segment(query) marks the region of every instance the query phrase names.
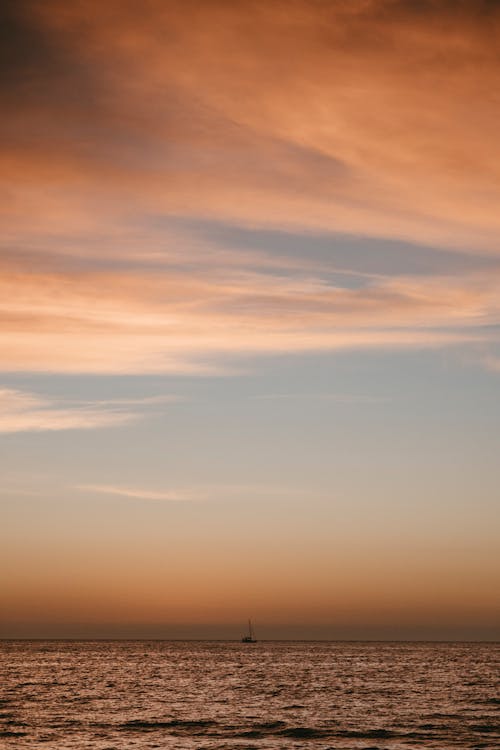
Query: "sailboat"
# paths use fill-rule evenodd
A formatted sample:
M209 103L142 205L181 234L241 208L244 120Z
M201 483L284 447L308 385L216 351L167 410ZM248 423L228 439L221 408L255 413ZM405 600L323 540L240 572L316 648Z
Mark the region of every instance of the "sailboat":
M248 623L248 634L243 636L242 635L241 642L244 643L256 643L257 641L254 637L251 620L249 618Z

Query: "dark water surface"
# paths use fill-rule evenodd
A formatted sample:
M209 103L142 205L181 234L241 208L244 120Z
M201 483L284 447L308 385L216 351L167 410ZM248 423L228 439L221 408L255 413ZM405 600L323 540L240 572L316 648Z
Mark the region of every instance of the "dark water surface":
M130 748L161 748L221 750L256 750L284 748L337 749L500 748L498 684L500 657L499 644L345 643L262 642L248 645L230 642L64 641L5 641L0 644L0 748L42 747L111 750Z

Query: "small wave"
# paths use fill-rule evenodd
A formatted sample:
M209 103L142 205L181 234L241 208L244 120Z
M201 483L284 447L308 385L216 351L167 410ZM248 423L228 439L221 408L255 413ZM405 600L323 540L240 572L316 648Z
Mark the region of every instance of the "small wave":
M236 733L234 737L249 739L262 739L270 736L295 739L331 739L335 738L368 739L386 739L400 737L412 738L429 737L416 733L410 733L402 735L385 729L379 728L364 731L346 730L342 731L334 727L288 726L282 720L251 725L246 729ZM221 727L224 733L230 727Z
M270 730L274 730L282 728L286 726L285 722L278 720L275 721L267 722L255 725L253 729Z
M484 733L495 733L500 730L500 726L495 724L477 724L475 725L471 725L470 728L473 731Z
M429 723L425 723L418 726L418 729L427 731L436 730L445 730L449 728L447 725Z
M301 726L293 727L283 727L284 722L274 722L269 724L258 725L246 731L239 732L235 737L249 739L261 739L272 736L277 737L285 737L295 739L324 739L333 735L330 731L317 728Z
M26 736L28 732L18 731L4 730L6 731L0 731L0 737L6 738L9 737L19 737Z
M397 737L397 734L388 730L381 728L375 729L363 731L349 730L336 732L337 736L347 738L372 739L387 739Z
M235 737L245 739L260 739L266 736L266 733L258 730L248 730L246 731L240 732L235 735Z
M279 734L281 729L286 727L286 723L278 720L278 721L265 722L253 725L249 729L241 731L236 734L236 737L250 739L260 739L264 737L278 733Z
M207 719L208 720L171 720L170 725L175 727L196 728L202 728L215 725L216 723L215 721Z
M192 731L201 730L215 725L216 722L209 720L178 720L174 719L165 721L136 719L128 721L122 724L120 728L124 730L152 731L160 729L167 729L188 730Z
M445 719L449 719L457 721L461 721L461 716L455 713L434 713L430 715L429 714L430 718Z
M326 730L309 727L291 727L278 732L280 736L301 739L317 739L326 738L327 736L331 736L331 732Z

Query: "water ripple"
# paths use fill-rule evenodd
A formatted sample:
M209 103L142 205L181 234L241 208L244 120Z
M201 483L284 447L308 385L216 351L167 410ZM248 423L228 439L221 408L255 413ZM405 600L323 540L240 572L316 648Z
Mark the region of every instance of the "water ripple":
M261 643L249 647L239 643L205 642L27 642L4 641L0 646L1 691L0 706L0 746L8 750L43 747L65 750L140 750L156 747L166 750L295 750L306 747L312 750L490 750L500 746L498 719L500 700L496 691L500 652L497 644Z

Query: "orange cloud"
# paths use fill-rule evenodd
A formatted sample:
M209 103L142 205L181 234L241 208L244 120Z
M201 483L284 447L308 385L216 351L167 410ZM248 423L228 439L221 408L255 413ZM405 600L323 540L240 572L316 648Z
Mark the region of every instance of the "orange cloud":
M56 72L45 64L42 92L29 89L4 125L8 135L6 223L15 232L28 209L38 225L57 232L58 223L84 228L110 217L119 222L132 212L211 216L251 224L365 233L497 251L500 170L495 159L500 104L492 94L497 76L496 41L500 15L491 3L478 2L413 4L381 1L365 3L265 2L250 0L238 3L212 2L149 2L139 11L130 3L47 3L25 11L53 52L67 67ZM71 93L71 83L80 86L80 98Z
M28 392L10 388L0 388L0 433L31 432L103 428L127 423L140 417L141 413L136 407L173 401L173 397L153 397L141 399L122 399L93 402L73 402L69 404Z
M202 238L188 240L177 233L171 216L208 217L240 225L397 237L495 255L498 251L500 169L492 156L496 150L500 102L491 94L496 74L495 40L500 14L488 3L425 2L419 6L402 2L273 2L148 2L139 11L133 3L63 3L53 0L42 5L20 4L11 14L18 33L31 41L24 56L13 48L12 83L6 90L2 161L6 181L2 206L3 244L18 261L5 267L0 284L2 369L77 372L210 372L222 367L222 357L243 352L307 351L366 346L427 346L486 338L481 326L498 322L498 277L474 272L467 277L384 278L379 274L352 289L336 286L313 264L234 252ZM63 255L78 258L83 266L67 271L56 258ZM83 267L90 257L104 266L99 272ZM159 216L167 229L150 230ZM156 273L150 270L155 257L162 266Z
M178 502L200 499L201 498L192 493L180 492L176 490L164 490L160 491L156 490L135 488L110 485L81 485L76 488L93 493L112 495L128 498L146 500L152 500Z
M428 346L489 339L482 327L499 323L500 276L494 274L459 277L400 277L373 279L356 288L339 287L320 275L298 274L282 276L237 269L222 278L208 269L195 275L188 271L167 269L162 272L95 271L15 273L10 267L0 278L2 369L78 372L200 372L227 365L228 358L243 353L265 354L279 351L302 352L364 347Z
M70 408L57 406L53 401L28 393L12 389L2 388L0 392L0 433L6 433L32 431L48 431L74 429L89 429L119 425L134 419L135 415L124 411L115 411L85 407Z

